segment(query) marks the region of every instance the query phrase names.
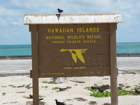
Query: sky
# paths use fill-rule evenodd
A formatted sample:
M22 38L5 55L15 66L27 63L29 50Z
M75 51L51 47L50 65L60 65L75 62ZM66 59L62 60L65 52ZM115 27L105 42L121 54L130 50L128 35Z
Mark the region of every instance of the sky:
M6 45L27 44L31 44L31 34L29 31L29 27L28 25L24 25L24 14L57 14L57 8L60 8L64 10L63 14L83 14L112 13L119 13L121 14L123 19L123 23L118 23L117 30L117 42L140 42L140 0L0 0L0 45Z

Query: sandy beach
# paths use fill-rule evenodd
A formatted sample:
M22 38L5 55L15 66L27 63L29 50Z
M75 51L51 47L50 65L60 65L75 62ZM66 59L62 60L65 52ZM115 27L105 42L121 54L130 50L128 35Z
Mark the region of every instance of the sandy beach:
M46 83L52 81L52 78L40 78L39 81L39 94L45 98L41 101L43 101L48 105L56 105L54 100L58 98L58 101L64 102L68 105L91 105L89 104L92 100L93 101L97 102L97 104L90 104L93 105L104 105L104 103L111 103L110 97L103 98L99 98L91 96L90 95L91 91L90 91L84 88L86 87L90 87L96 85L100 86L109 84L110 86L110 78L109 76L105 76L99 77L93 76L95 77L77 77L67 78L67 80L61 83L56 84L48 83ZM11 73L18 73L20 74L25 73L29 73L29 70L31 70L31 59L25 59L19 60L0 60L0 74L4 75L0 77L0 96L1 102L0 100L0 105L26 105L26 102L31 101L32 101L32 99L28 99L24 97L29 97L29 94L32 94L32 84L32 80L28 75L8 76L7 76L3 74ZM126 89L129 90L133 90L137 87L140 86L140 81L139 83L140 77L140 71L139 73L140 67L140 57L119 57L118 59L117 57L117 62L119 71L118 78L118 86L121 84L125 85ZM122 96L118 96L118 99L119 105L140 105L140 95L126 95ZM72 88L67 89L64 91L58 91L60 90L55 88L66 88L67 86Z

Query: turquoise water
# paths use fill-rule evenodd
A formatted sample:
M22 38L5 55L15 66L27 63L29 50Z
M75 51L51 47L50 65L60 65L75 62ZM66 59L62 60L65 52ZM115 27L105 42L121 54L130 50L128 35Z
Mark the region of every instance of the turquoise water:
M117 53L140 53L140 42L126 42L124 43L117 43Z
M0 56L30 56L31 54L31 45L0 45Z
M0 45L0 56L31 56L31 45ZM117 43L117 53L140 53L140 42L126 42L128 43L124 42L126 43Z

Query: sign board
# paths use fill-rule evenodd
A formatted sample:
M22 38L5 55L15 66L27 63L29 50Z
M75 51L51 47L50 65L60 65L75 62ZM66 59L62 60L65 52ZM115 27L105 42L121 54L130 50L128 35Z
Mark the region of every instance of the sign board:
M110 49L109 38L110 40L109 24L64 24L66 25L55 24L53 25L51 24L47 25L38 25L38 30L39 36L38 35L39 52L39 77L60 77L81 76L93 76L95 75L99 76L106 75L110 75Z
M31 32L32 48L32 69L31 76L33 79L33 105L39 105L39 99L38 78L47 77L59 77L94 76L110 76L111 92L111 105L118 105L117 86L117 76L118 72L116 64L116 35L117 23L122 22L122 18L120 14L71 14L63 15L59 14L49 15L33 15L29 14L24 16L24 23L29 26Z

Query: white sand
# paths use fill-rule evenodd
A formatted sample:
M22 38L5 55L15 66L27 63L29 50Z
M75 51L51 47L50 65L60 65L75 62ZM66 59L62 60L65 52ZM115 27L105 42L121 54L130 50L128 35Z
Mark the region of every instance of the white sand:
M31 59L17 59L19 60L5 59L7 60L0 59L0 74L5 73L14 73L12 72L17 73L27 73L28 71L28 74L31 69L32 71L32 63ZM117 57L117 66L119 70L140 70L140 57Z
M110 78L107 76L103 77L76 77L70 78L66 81L60 84L54 84L42 83L42 81L52 81L52 79L50 78L40 78L39 81L39 87L40 95L45 96L44 99L44 100L46 103L46 105L55 105L55 101L53 100L57 99L60 101L67 103L67 105L88 105L89 101L95 101L99 104L96 105L102 105L105 103L110 103L110 97L104 98L97 98L90 96L89 97L90 91L85 89L84 88L88 86L90 86L89 87L94 85L95 84L101 85L110 84ZM6 77L0 77L0 96L1 102L0 100L0 105L26 105L26 102L30 100L30 101L33 99L27 99L22 97L22 96L32 94L32 88L30 89L26 89L25 87L21 88L16 88L18 87L13 88L10 86L8 85L20 86L25 84L26 85L31 83L32 85L32 79L28 76L10 76ZM118 77L118 84L122 83L123 84L131 86L130 90L135 88L135 85L140 85L140 81L139 83L140 78L140 74L139 73L137 74L119 74ZM140 105L140 95L135 96L133 95L127 95L125 96L120 96L118 97L119 103L119 105ZM57 87L61 87L61 88L69 86L72 87L72 88L65 91L58 92L58 90L52 90L52 88ZM80 97L86 99L86 101L78 101L75 99L73 98L77 98ZM79 83L73 82L70 80L74 80L83 81L86 83ZM47 86L49 87L45 89L44 87L41 86ZM5 93L5 95L2 94ZM65 100L68 99L70 100Z
M95 84L101 85L110 84L110 79L107 75L106 77L81 77L71 78L64 82L60 84L52 84L42 83L42 81L52 81L52 79L50 78L43 78L39 79L39 87L40 95L45 96L44 99L46 103L46 105L55 105L55 101L53 100L57 99L60 101L67 103L67 105L89 105L88 103L91 101L95 101L99 104L96 105L102 105L105 103L110 103L110 97L104 98L97 98L89 96L91 92L89 90L83 89L88 86L89 87L94 85ZM0 100L0 105L26 105L26 101L30 101L33 99L29 99L23 98L24 95L27 96L32 93L32 88L30 89L24 88L26 87L21 88L17 88L17 87L14 88L8 85L18 86L32 84L32 79L28 76L9 76L7 77L0 77L0 96L1 102ZM31 59L23 59L21 60L0 60L0 74L5 73L21 73L28 72L32 69L31 64ZM119 70L140 70L140 57L118 57L117 60L117 66ZM122 83L123 84L131 86L132 87L128 90L133 89L137 86L134 85L139 85L140 87L140 73L136 74L119 74L118 77L118 84ZM118 105L140 105L140 95L135 96L133 95L127 95L125 96L120 96L118 97L119 103ZM52 88L57 87L66 87L69 86L73 88L60 92L57 91L59 90L52 90ZM69 80L71 79L80 81L84 81L86 83L76 83ZM77 98L80 97L86 99L86 101L78 101L73 98ZM45 89L45 88L41 86L47 86L49 87ZM67 98L68 99L70 100L68 102Z

